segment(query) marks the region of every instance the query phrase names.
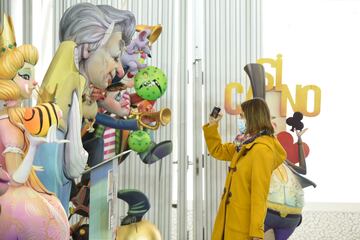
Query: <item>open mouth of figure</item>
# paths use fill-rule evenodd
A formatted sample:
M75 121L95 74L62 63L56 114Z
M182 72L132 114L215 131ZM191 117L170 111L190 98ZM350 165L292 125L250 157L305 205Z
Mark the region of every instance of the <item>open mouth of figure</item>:
M9 186L9 182L4 182L0 181L0 196L1 194L1 193L6 191L7 190Z
M6 183L10 182L10 179L1 179L0 177L0 185L2 183Z
M148 87L155 86L159 89L160 93L162 93L162 89L159 83L156 79L154 79L150 81L147 81L143 83L139 86L139 90L140 89L144 87Z
M0 167L0 195L4 194L7 190L9 187L10 178L8 174L3 170Z
M10 178L6 173L4 174L5 173L0 173L0 184L6 184L10 182Z

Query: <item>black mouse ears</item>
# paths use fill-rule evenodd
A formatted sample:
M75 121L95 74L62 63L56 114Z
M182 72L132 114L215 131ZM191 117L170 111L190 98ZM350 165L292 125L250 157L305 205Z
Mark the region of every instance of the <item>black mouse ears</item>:
M290 117L286 119L286 124L292 127L291 130L292 131L297 130L301 131L304 127L304 125L301 120L303 119L303 114L300 112L295 112L293 115L293 117Z

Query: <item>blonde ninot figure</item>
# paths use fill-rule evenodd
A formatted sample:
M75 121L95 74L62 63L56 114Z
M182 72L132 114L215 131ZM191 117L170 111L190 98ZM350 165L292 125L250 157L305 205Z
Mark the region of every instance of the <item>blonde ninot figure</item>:
M54 135L57 126L50 127L47 138L33 137L23 128L25 109L21 107L21 100L30 98L33 90L37 84L33 77L33 68L38 59L38 53L35 47L31 45L24 45L16 47L15 39L11 19L5 15L2 32L0 36L0 100L5 102L4 106L1 110L0 115L0 154L0 163L2 170L7 172L10 177L10 183L6 192L0 196L1 213L0 216L0 239L12 240L13 239L52 239L56 240L69 238L69 226L65 212L56 196L49 192L37 177L33 164L34 157L37 147L43 143L48 142L59 142ZM45 117L40 124L41 126L44 121L52 121Z

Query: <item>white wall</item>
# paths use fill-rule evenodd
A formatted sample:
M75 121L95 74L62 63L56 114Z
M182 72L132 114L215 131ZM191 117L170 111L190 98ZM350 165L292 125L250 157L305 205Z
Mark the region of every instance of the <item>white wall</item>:
M295 84L309 85L314 84L320 87L322 91L320 115L314 118L304 117L304 125L310 129L304 134L303 139L310 147L310 154L307 160L309 178L319 184L316 189L310 188L306 189L305 197L308 202L360 202L360 194L358 186L360 180L360 170L359 143L356 137L360 135L359 124L360 113L358 109L360 80L358 72L359 67L360 39L359 23L360 19L360 1L342 0L273 0L263 2L263 57L275 58L278 53L283 53L283 83L288 84L291 89L295 89Z

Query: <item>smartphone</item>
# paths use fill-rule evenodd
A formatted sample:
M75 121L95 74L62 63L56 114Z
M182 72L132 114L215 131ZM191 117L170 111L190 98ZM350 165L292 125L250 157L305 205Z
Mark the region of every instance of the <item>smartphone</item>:
M222 109L218 107L214 107L210 115L211 117L216 118L217 118L221 110Z

